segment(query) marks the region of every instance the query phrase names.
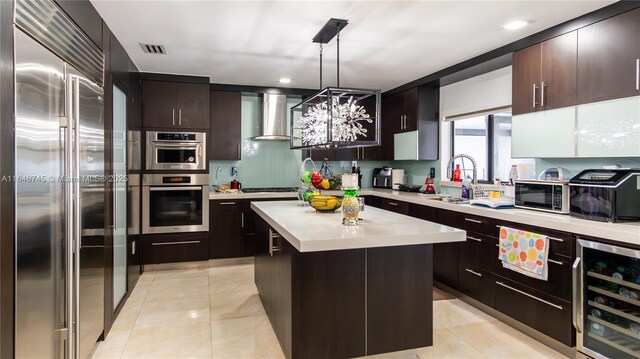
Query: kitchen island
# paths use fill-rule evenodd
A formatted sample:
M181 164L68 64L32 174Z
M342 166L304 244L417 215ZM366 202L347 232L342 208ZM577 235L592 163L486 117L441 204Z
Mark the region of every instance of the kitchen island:
M432 245L436 243L461 242L465 240L465 231L371 207L360 213L360 226L349 227L341 225L342 213L318 213L311 207L299 207L297 201L278 201L274 202L252 202L251 207L261 219L256 228L261 248L255 258L255 280L263 305L285 354L289 358L350 358L422 347L432 345L433 320L432 305Z

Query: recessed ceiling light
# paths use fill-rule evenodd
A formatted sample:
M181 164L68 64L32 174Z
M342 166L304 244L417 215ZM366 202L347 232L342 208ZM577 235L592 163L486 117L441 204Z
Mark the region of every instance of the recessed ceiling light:
M279 83L283 84L287 84L291 83L291 79L289 78L281 78L280 80L279 78Z
M519 29L533 22L534 21L526 20L517 20L506 24L506 25L503 26L504 29L510 30L514 30Z

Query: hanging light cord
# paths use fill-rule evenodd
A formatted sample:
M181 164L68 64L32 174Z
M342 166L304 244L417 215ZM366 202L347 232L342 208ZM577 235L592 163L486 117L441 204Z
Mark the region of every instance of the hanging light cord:
M341 86L340 85L339 68L339 60L340 50L339 52L340 46L340 25L338 22L337 28L338 26L337 39L337 87Z
M318 44L320 45L320 84L319 88L322 89L322 68L323 50L323 45L322 43Z

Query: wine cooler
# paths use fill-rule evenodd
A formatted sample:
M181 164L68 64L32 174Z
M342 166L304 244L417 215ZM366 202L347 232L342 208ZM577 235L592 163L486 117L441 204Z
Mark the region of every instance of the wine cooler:
M635 359L640 358L640 251L581 239L577 240L577 257L573 266L573 323L577 332L577 346L579 357L598 358Z

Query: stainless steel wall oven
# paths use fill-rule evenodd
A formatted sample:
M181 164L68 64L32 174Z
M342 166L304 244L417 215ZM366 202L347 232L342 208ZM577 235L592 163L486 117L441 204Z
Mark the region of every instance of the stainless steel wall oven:
M209 231L209 212L208 203L209 197L208 174L144 174L143 179L143 189L142 198L143 202L142 215L143 234L194 232Z

